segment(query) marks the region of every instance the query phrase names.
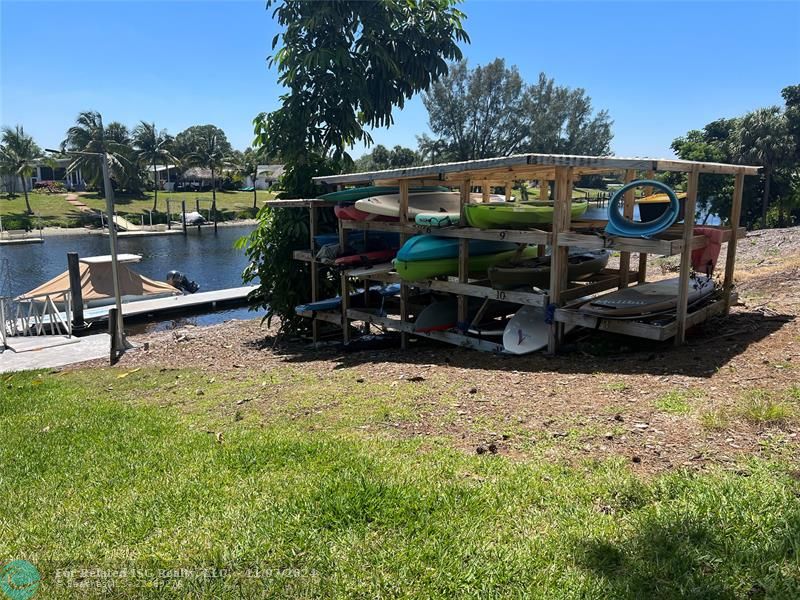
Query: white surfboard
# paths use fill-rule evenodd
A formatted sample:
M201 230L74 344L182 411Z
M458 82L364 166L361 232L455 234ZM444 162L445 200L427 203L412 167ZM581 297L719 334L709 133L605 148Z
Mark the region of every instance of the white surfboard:
M503 334L503 345L505 350L512 354L526 354L540 350L547 346L550 327L545 321L545 311L544 307L522 306L514 315L507 324ZM575 325L565 325L565 332L573 329Z
M460 192L422 192L409 194L409 207L408 212L409 218L414 219L418 213L458 213L460 209ZM400 213L400 194L386 194L358 200L355 204L356 208L367 213L384 216L398 217ZM471 194L471 202L481 203L482 199L482 194ZM504 196L490 195L490 201L504 201Z

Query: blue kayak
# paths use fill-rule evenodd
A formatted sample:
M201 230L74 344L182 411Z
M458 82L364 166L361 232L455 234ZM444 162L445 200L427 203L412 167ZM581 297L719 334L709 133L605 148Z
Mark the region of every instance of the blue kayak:
M408 262L453 258L459 255L459 238L440 237L433 235L421 235L409 239L400 249L397 254L397 259ZM484 240L469 240L469 255L474 256L488 255L515 249L517 245L511 242L500 242Z
M338 309L341 305L341 296L325 299L310 303L296 306L294 311L298 314L309 312L331 310ZM375 285L369 288L369 292L380 297L384 297L396 295L400 292L400 284L391 284L386 286ZM350 295L351 300L355 300L363 298L364 288L353 291Z

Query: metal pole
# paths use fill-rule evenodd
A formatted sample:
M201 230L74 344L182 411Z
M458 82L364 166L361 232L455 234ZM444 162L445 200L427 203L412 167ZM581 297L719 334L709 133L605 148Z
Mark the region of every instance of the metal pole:
M104 182L106 201L106 210L109 222L109 236L111 255L112 277L116 311L116 325L115 330L116 340L112 342L112 347L116 346L117 350L121 352L128 347L125 339L121 297L119 282L118 268L116 227L113 219L114 207L113 189L112 189L108 166L108 157L106 153L102 153L100 156Z

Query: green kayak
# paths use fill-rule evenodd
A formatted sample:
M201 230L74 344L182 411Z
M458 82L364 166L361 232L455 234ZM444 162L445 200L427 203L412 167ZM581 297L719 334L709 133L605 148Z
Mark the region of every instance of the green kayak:
M356 187L329 193L319 196L320 199L332 202L352 203L358 200L388 194L396 194L400 189L396 186L369 186L365 187ZM413 187L409 191L410 193L423 192L449 191L449 188L438 186Z
M416 261L394 260L394 267L401 279L408 281L427 279L438 276L453 275L458 275L458 257ZM470 274L485 276L488 268L496 264L510 260L515 257L520 259L533 258L537 255L537 247L528 246L519 255L517 250L511 250L498 253L478 256L471 256L469 262Z
M470 203L465 206L467 220L471 226L483 229L527 228L533 226L552 223L554 210L553 204L548 202L510 202L506 203ZM573 202L571 208L571 218L580 217L586 210L589 202Z

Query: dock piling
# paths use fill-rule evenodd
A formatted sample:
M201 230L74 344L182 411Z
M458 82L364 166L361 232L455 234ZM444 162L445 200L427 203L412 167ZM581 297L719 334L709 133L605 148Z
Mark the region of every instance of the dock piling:
M83 330L86 326L84 318L82 292L80 278L79 255L75 252L68 252L67 259L69 279L72 302L72 313L73 321L72 328L75 330Z

